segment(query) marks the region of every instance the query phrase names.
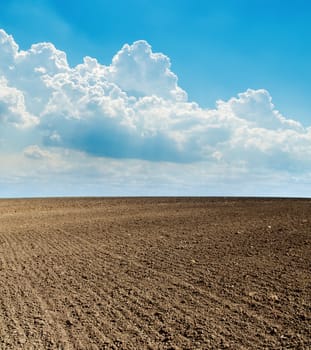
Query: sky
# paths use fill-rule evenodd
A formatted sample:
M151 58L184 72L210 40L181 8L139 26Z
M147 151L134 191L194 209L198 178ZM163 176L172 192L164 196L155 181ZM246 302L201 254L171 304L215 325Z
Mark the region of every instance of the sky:
M0 3L0 197L49 196L133 196L149 195L248 196L311 196L311 4L308 0L286 1L273 0L149 1L144 0L122 1L90 0L86 1L34 0L8 0Z

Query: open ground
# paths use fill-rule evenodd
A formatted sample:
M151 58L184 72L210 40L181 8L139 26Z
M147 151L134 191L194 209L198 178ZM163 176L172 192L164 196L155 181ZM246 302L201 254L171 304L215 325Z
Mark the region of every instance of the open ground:
M227 349L311 349L311 199L196 198L59 198L55 199L26 199L0 200L0 349Z

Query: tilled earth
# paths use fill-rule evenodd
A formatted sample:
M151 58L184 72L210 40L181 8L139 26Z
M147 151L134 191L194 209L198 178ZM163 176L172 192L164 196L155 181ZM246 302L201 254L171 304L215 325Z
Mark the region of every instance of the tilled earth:
M25 199L0 201L0 349L311 349L311 200L285 199L191 198L69 198L65 199Z

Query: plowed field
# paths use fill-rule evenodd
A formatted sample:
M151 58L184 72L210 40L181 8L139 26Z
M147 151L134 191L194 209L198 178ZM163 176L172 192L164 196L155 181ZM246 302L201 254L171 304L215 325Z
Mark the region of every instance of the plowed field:
M0 200L0 349L311 349L311 200L280 199L194 198L134 198L128 199L69 198L63 199Z

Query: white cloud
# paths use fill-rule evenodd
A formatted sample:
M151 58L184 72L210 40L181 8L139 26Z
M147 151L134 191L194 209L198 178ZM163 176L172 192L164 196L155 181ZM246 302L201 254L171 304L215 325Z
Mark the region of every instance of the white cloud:
M15 42L12 36L7 34L4 30L0 29L0 36L1 56L0 67L3 72L7 70L7 69L11 69L18 51L18 46Z
M283 117L280 112L276 110L272 102L272 98L269 93L269 92L263 89L257 90L248 89L247 91L238 95L238 98L231 98L228 102L218 101L217 104L219 111L249 121L251 127L261 127L267 129L277 129L281 128L283 129L290 128L302 130L301 124L297 121L289 120Z
M215 109L207 110L188 100L186 92L178 86L177 76L172 72L169 58L162 53L153 53L150 45L144 41L138 41L130 45L126 44L115 56L109 66L102 65L95 58L85 57L83 63L73 67L69 66L64 52L58 50L50 43L33 44L28 51L21 51L12 37L0 30L0 122L2 129L0 133L0 147L7 152L23 152L23 162L34 162L44 164L43 170L61 163L64 169L72 169L71 163L76 164L70 157L83 159L84 163L80 167L74 166L75 171L83 172L82 168L91 169L99 176L105 176L112 181L112 176L93 169L100 167L98 159L104 160L117 169L121 169L124 178L124 167L113 163L113 159L128 165L127 159L136 159L136 166L131 168L132 175L137 177L137 161L145 168L152 168L144 178L152 179L153 165L162 166L161 182L170 175L184 186L187 181L191 181L187 175L179 174L178 169L191 173L190 167L194 178L200 178L197 183L208 181L210 173L228 177L235 173L240 179L247 174L296 174L309 174L311 166L311 127L305 128L297 121L287 119L274 106L269 92L263 89L246 91L226 101L217 101ZM20 144L19 150L12 147L14 141ZM97 160L90 168L92 159Z
M37 145L31 145L25 148L23 153L25 157L32 159L36 159L37 160L46 158L50 158L50 153L42 149Z
M23 93L14 87L9 87L5 78L0 76L0 125L6 124L10 124L17 127L26 127L38 123L38 119L34 116L30 114L27 110L25 106L25 99Z
M178 80L176 75L170 70L171 64L168 57L160 53L153 53L150 45L144 40L134 42L131 46L127 44L114 56L112 63L107 70L107 76L108 80L114 82L130 95L139 97L155 95L167 99L172 99L176 101L185 101L187 97L186 93L178 85Z

